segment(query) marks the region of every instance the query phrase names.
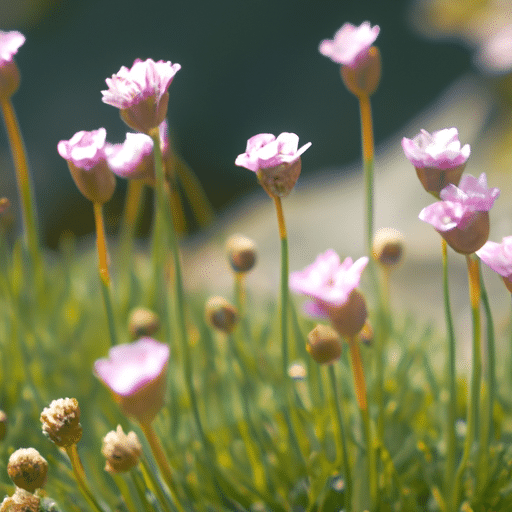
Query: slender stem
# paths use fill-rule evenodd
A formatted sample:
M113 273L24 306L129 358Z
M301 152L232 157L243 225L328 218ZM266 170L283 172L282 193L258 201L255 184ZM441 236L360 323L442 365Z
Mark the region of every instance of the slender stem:
M104 511L97 501L95 497L88 486L85 473L78 453L76 444L72 444L71 446L65 447L66 452L71 462L74 476L80 490L90 506L98 512L104 512Z
M335 409L336 425L338 431L336 437L338 446L340 449L344 473L344 477L346 493L346 510L350 512L352 505L352 478L349 458L347 448L347 438L345 432L344 421L342 411L342 397L340 397L336 380L336 377L333 364L328 366L328 371L334 398Z
M21 205L25 239L35 270L35 275L39 277L41 270L41 258L38 238L35 205L25 149L19 126L13 105L10 99L5 99L0 102L16 172L17 184Z
M455 425L457 404L456 385L456 368L455 361L456 357L455 338L453 323L450 304L448 274L448 263L447 244L445 240L441 237L442 243L443 286L443 291L446 327L448 342L448 350L447 371L449 382L449 401L447 405L447 415L446 436L447 449L445 473L445 494L448 494L449 490L453 488L453 483L455 463L456 441Z
M184 510L176 498L176 487L172 475L172 471L168 461L158 438L151 424L140 423L140 427L146 438L159 468L163 478L167 485L174 504L179 511L180 512L184 512Z
M169 203L165 198L165 189L162 154L160 144L160 137L158 127L149 132L153 140L153 146L155 165L157 201L157 208L162 218L165 232L168 237L170 249L173 257L174 273L175 295L176 315L178 327L178 336L180 340L183 353L184 363L184 374L195 422L201 441L206 448L209 444L200 417L197 398L193 382L192 364L192 360L190 352L190 346L185 318L185 301L179 250L178 243L170 208Z
M140 476L132 470L133 478L138 490L141 495L141 501L147 502L147 499L145 495L146 489L150 489L153 494L158 500L161 506L165 512L174 512L170 505L168 500L164 493L160 483L152 471L144 457L141 457L139 467L142 473L144 482L140 482Z
M487 351L488 363L488 401L489 415L488 420L489 424L488 429L490 436L488 441L490 445L494 436L494 425L493 416L497 385L496 384L496 367L495 344L495 338L494 325L488 296L484 284L483 277L481 276L480 285L481 283L481 296L486 316ZM489 446L483 448L488 450Z
M113 308L111 300L110 280L108 268L108 259L106 241L102 210L102 205L94 201L93 205L97 239L98 264L102 293L106 311L108 323L110 338L112 346L117 344L117 336Z
M288 251L288 245L286 228L282 206L281 197L273 196L275 205L279 230L279 234L281 242L281 304L281 343L283 370L286 380L288 371L289 361L288 336L288 276L289 272Z
M459 466L456 473L453 489L453 495L452 510L458 510L459 496L462 483L462 478L467 465L474 440L478 438L479 429L478 420L480 394L482 361L481 354L481 338L480 312L479 308L480 302L480 276L478 259L473 255L466 255L467 260L469 287L470 302L472 311L473 329L472 360L472 366L471 387L467 410L467 427L463 453Z
M137 223L141 210L141 205L144 188L144 184L142 180L128 180L128 182L124 208L122 217L121 232L121 245L123 257L125 258L131 255L131 251Z
M370 97L365 94L358 96L360 108L361 127L362 139L362 152L364 172L365 189L366 199L366 230L367 250L368 254L372 254L372 244L374 224L373 221L373 192L374 186L373 182L374 156L374 141L372 115Z
M113 473L111 475L115 482L120 492L124 502L129 512L137 512L137 508L134 502L130 492L129 487L127 483L124 479L122 475Z
M378 487L377 482L377 476L375 455L371 433L369 413L367 403L367 396L363 365L359 348L359 343L355 337L350 337L348 341L350 351L351 363L353 374L355 391L358 404L361 414L363 423L366 447L367 451L367 467L370 489L370 498L372 507L376 506L378 497L377 492Z

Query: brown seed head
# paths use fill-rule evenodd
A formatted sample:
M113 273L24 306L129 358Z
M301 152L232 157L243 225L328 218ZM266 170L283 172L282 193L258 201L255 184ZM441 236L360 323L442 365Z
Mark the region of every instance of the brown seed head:
M135 432L131 431L128 435L124 434L121 425L118 425L116 431L110 431L104 438L101 452L105 456L106 460L105 470L110 473L115 473L126 472L136 465L142 452L142 447Z
M5 497L0 506L0 512L40 512L40 500L39 496L33 494L21 488L17 487L14 494L10 497Z
M313 359L319 364L332 364L341 357L342 344L339 336L335 329L327 325L319 324L308 334L308 343L306 347L307 350Z
M39 453L35 448L22 448L17 450L10 456L7 468L8 474L15 485L23 489L32 493L38 488L43 487L46 482L48 469L48 463Z
M400 263L403 253L403 235L397 230L393 228L381 228L375 233L373 241L372 250L375 260L384 267L391 269Z
M240 234L236 234L228 239L226 246L229 261L234 271L237 272L244 273L249 271L254 267L256 260L256 243L251 239Z
M65 398L52 401L49 406L42 411L40 419L43 424L43 433L49 437L58 447L68 447L78 442L82 436L82 428L79 422L80 418L80 409L76 398Z
M216 329L229 334L233 331L238 321L238 313L236 308L221 296L214 296L208 300L205 306L205 317L207 322Z
M141 337L151 336L159 330L160 326L160 320L157 314L148 309L140 307L141 308L136 308L130 313L128 327L130 333L133 339L137 339Z

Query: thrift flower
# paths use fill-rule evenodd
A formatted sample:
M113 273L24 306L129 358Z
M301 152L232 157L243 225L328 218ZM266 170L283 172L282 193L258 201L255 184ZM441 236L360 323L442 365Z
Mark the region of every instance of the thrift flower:
M121 426L122 425L118 425L116 431L109 431L103 439L101 452L106 459L105 471L114 474L125 472L136 466L142 453L142 446L135 432L132 431L125 435Z
M154 62L151 58L144 61L136 59L131 69L122 66L118 73L106 79L108 90L102 91L103 96L102 101L120 109L120 116L127 125L136 130L148 134L150 130L159 126L167 115L168 102L169 98L168 89L176 73L181 68L180 64L162 61Z
M8 475L15 485L33 494L36 489L41 488L45 485L47 479L48 465L47 461L43 458L37 450L33 448L20 448L11 454L8 462L7 469Z
M450 183L457 186L470 154L470 147L467 143L462 148L458 136L458 131L455 127L430 133L423 129L413 139L403 138L402 145L405 155L414 166L420 180L426 191L438 197L441 190Z
M144 337L133 343L117 345L110 349L108 358L97 360L94 365L95 374L110 389L124 414L134 417L142 424L150 424L163 405L166 382L166 372L170 351L169 346L148 337Z
M369 261L368 257L361 257L354 263L349 256L341 263L337 253L331 249L318 256L316 261L301 271L291 273L289 283L290 287L294 292L304 294L313 300L306 305L306 311L313 316L327 316L338 332L345 336L353 336L361 330L367 317L367 313L364 298L356 289L359 284L362 273Z
M40 416L43 433L55 444L60 447L69 447L77 443L82 438L82 428L80 424L80 410L78 402L75 398L62 398L51 402L48 407L44 408Z
M470 254L481 248L487 240L489 233L489 212L500 193L498 188L488 189L486 176L483 172L478 179L470 175L463 176L459 187L449 183L440 193L441 200L423 209L418 218L432 225L455 251L464 254Z
M487 241L476 253L479 258L494 271L501 275L508 290L512 293L512 236L503 237L501 245L491 241Z
M365 21L358 28L350 23L345 23L336 33L333 40L325 39L320 43L319 50L321 54L328 57L334 62L354 68L366 57L370 48L379 35L380 27L378 26L371 27L370 22Z
M19 32L15 31L0 31L0 99L3 100L9 99L19 87L20 79L19 71L16 64L13 59L18 50L25 42L25 36Z
M347 89L358 97L371 95L377 88L380 81L381 69L381 61L379 49L372 45L380 31L379 26L371 27L370 22L366 21L358 27L346 22L336 33L333 40L322 40L318 50L333 61L341 65L341 76Z
M244 167L256 173L260 184L271 197L286 197L292 190L301 172L301 162L300 157L311 145L310 141L298 150L298 136L293 133L282 132L277 138L271 134L264 133L253 136L247 142L246 152L238 156L235 161L235 165Z
M60 156L67 160L68 166L75 183L82 194L91 201L102 204L111 199L115 189L115 178L107 165L106 140L106 131L104 127L97 130L77 132L69 141L61 140L57 147Z

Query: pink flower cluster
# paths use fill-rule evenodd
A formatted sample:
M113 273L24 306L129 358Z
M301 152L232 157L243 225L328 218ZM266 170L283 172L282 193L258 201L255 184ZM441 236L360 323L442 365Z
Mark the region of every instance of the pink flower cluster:
M0 67L4 66L7 63L12 62L14 56L17 52L20 47L24 44L25 40L25 36L19 32L15 31L11 31L7 32L3 31L0 31Z
M512 236L503 237L501 245L491 241L487 241L482 248L476 251L477 256L488 266L502 277L508 290L512 293Z

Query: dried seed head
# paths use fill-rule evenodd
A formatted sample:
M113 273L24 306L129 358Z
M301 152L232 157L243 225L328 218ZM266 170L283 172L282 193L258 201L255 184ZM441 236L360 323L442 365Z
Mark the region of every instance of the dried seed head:
M0 506L0 512L40 512L40 498L37 496L21 488L17 487L15 493L10 497L5 497Z
M208 300L205 306L205 317L207 322L216 329L229 334L233 331L238 321L238 313L236 308L221 296L214 296Z
M66 398L52 401L49 406L42 411L40 418L43 425L43 434L47 435L58 447L68 447L78 442L82 436L82 428L79 422L80 418L80 409L76 398Z
M101 452L105 456L106 460L105 470L110 473L115 473L126 472L136 465L142 452L142 447L135 432L129 432L128 435L124 434L121 425L118 425L116 431L111 431L107 433L103 440L103 444Z
M400 263L403 253L403 241L404 239L402 233L393 228L381 228L375 233L373 241L372 250L374 258L385 268L392 268Z
M48 463L39 453L35 448L22 448L17 450L10 456L7 468L8 474L15 485L23 489L32 493L38 488L43 487L46 482L48 469Z
M256 260L256 243L251 239L242 235L236 234L229 238L226 245L229 261L234 271L237 272L244 273L249 271L254 267Z
M308 335L308 343L306 347L307 350L313 359L319 364L331 364L338 360L341 355L342 346L340 338L336 330L329 326L321 324L318 324Z
M143 337L151 336L159 330L160 326L160 320L157 314L148 309L140 307L141 308L136 308L130 313L128 327L130 333L133 339L137 339Z

